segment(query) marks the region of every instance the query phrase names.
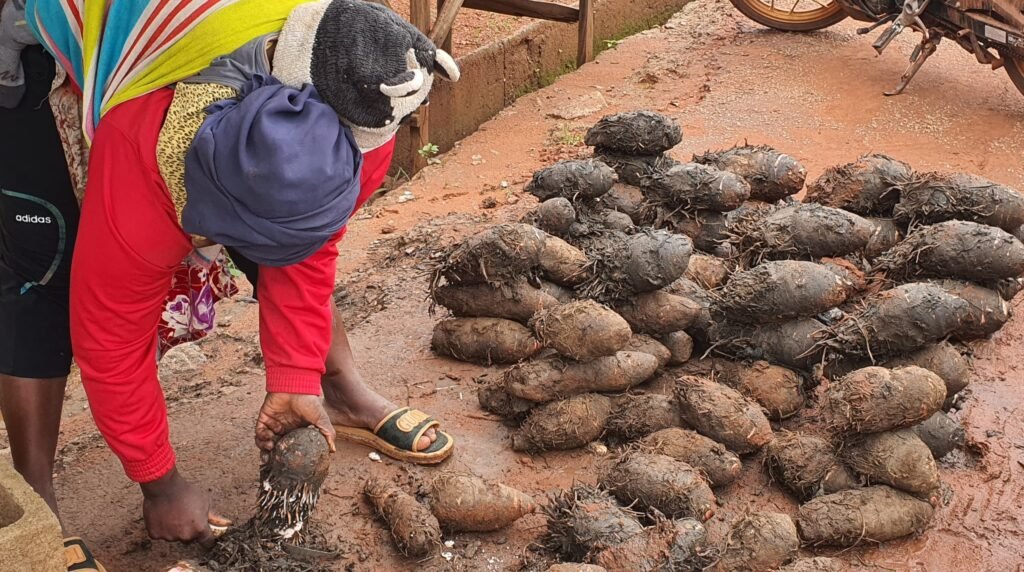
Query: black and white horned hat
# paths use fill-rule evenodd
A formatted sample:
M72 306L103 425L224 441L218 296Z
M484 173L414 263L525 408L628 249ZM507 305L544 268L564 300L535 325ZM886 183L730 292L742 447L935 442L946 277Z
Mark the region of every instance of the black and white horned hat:
M273 59L273 74L284 84L298 88L311 83L322 98L352 130L358 144L364 152L387 143L405 119L427 100L436 73L453 82L459 79L460 71L453 58L435 45L416 28L386 7L361 0L323 0L297 6L288 17L278 40Z

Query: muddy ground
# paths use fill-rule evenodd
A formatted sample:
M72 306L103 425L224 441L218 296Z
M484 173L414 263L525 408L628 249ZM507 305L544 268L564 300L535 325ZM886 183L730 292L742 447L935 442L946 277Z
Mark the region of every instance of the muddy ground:
M477 409L474 379L499 372L436 358L427 348L434 319L427 314L426 277L432 258L447 245L483 224L516 219L535 202L520 191L532 171L557 159L585 154L580 135L602 114L643 107L671 115L684 126L685 140L673 153L679 158L746 140L774 145L804 161L814 178L826 167L869 151L887 152L922 169L963 169L1024 189L1024 101L1001 71L989 71L957 48L945 44L901 98L883 97L903 71L911 46L909 36L879 59L851 22L817 34L792 35L770 32L746 21L722 0L700 0L661 27L622 42L593 62L542 91L526 96L408 184L371 205L353 224L342 246L337 291L363 372L386 396L436 414L459 442L449 466L497 478L538 496L576 480L591 482L598 457L586 451L530 457L510 451L506 428ZM945 464L941 474L955 492L924 536L841 553L852 569L899 571L1007 571L1024 569L1024 400L1020 357L1024 343L1024 320L1016 318L991 341L977 345L976 376L960 418L982 455ZM240 299L220 306L218 333L164 364L164 383L181 471L208 486L218 510L240 520L249 516L254 499L258 460L251 433L264 386L257 342L257 306ZM195 553L196 549L146 540L141 519L141 497L95 431L80 386L68 397L57 484L64 517L73 531L87 538L110 571L156 571ZM370 461L364 448L341 445L316 517L345 550L338 570L515 570L544 525L540 516L529 516L499 534L454 536L453 558L410 563L398 557L383 527L373 519L357 494L366 475L381 474L406 482L429 477L433 470ZM721 510L708 525L719 538L738 514L760 507L792 513L795 505L766 481L755 458L747 462L743 481L720 492Z

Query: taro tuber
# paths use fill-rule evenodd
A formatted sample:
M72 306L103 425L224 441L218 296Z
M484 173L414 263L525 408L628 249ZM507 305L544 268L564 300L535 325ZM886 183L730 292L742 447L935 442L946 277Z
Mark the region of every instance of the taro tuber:
M775 324L748 325L725 323L714 323L707 334L716 345L716 351L739 360L764 360L797 369L809 369L821 360L824 353L822 343L828 332L823 324L813 318L803 318Z
M486 532L505 528L524 515L534 512L537 506L532 497L520 491L497 482L486 480L470 474L447 471L435 477L430 486L430 508L442 527L453 531Z
M925 283L911 283L865 297L860 303L860 310L846 318L834 328L835 338L828 343L845 355L857 355L878 358L912 352L942 339L958 329L968 317L970 306L965 300L949 294L937 285Z
M965 341L986 338L1000 329L1012 317L1012 307L995 291L972 283L953 280L941 280L934 282L947 293L957 297L967 302L967 311L957 328L950 332L949 337L954 340Z
M561 490L552 495L549 502L541 508L547 517L547 531L543 540L545 546L565 559L580 561L588 555L622 543L639 534L643 529L632 511L622 508L608 492L577 483L570 490Z
M528 221L549 234L560 237L565 237L576 220L576 211L569 199L562 197L555 197L543 201L529 216Z
M696 376L682 376L677 382L676 390L679 399L681 416L684 421L699 432L725 445L729 450L742 454L756 451L772 440L773 436L771 426L759 407L735 390L721 384Z
M256 530L271 535L265 539L286 540L300 537L305 522L317 504L321 487L330 469L329 449L324 436L315 428L307 427L294 430L278 439L267 461L260 468L260 484L257 512L252 522Z
M544 404L532 410L520 428L512 436L512 448L517 451L532 451L563 450L580 448L597 439L602 435L611 411L611 401L607 396L596 394L583 394L560 401Z
M899 201L894 210L894 217L902 222L931 224L951 220L966 220L997 227L1011 233L1024 225L1024 198L1016 190L975 175L956 173L927 173L918 175L914 183L906 186L901 190Z
M453 284L478 284L486 282L494 284L501 284L513 281L530 272L539 262L547 234L539 229L529 224L499 224L467 238L452 250L438 269L439 274ZM435 276L434 283L439 280Z
M899 356L887 361L883 365L890 368L904 367L913 365L926 369L936 374L944 381L946 388L946 407L950 404L954 396L965 388L969 383L971 368L969 360L960 353L954 346L947 342L940 342L912 353Z
M541 312L534 316L531 325L538 339L547 346L570 358L585 361L613 355L626 346L632 335L629 324L618 314L612 310L591 300L582 300L558 306Z
M821 494L829 494L843 490L859 487L860 483L854 474L838 459L832 446L823 439L807 434L786 432L779 435L765 447L765 461L771 477L796 495L802 501Z
M874 259L890 249L900 242L904 238L903 233L900 227L894 220L886 218L868 218L867 220L874 225L874 230L867 244L863 250L863 255L869 259Z
M569 287L573 287L583 283L591 277L589 268L590 262L584 253L558 237L548 236L539 260L540 269L545 278L557 284Z
M843 458L848 466L866 479L870 483L885 484L927 500L937 499L939 478L937 466L930 450L914 431L907 429L901 430L861 435L847 442L843 452Z
M733 524L724 550L715 568L718 572L767 572L775 569L792 559L801 546L796 526L788 515L772 512L756 512L745 515Z
M1012 235L998 228L967 221L949 221L918 228L898 244L876 259L874 270L883 272L890 278L897 280L907 280L916 277L953 278L982 283L1020 276L1024 271L1024 245Z
M439 322L435 326L431 343L432 349L438 354L452 357L459 360L487 365L516 363L537 354L542 348L541 344L525 326L516 322L500 318L453 318Z
M532 401L542 402L587 392L603 392L622 391L639 384L648 379L655 373L659 365L656 357L642 352L623 351L610 356L595 359L588 362L577 362L556 358L540 359L519 364L506 371L502 378L503 387L511 395Z
M762 323L782 321L800 317L812 317L842 304L850 292L852 284L822 265L813 262L785 260L762 263L751 269L735 273L720 293L721 301L717 307L732 320L753 323Z
M801 259L843 256L861 250L866 246L875 230L874 224L855 214L813 203L797 203L766 212L754 211L748 216L738 217L729 227L730 241L746 260L756 262L762 259Z
M499 287L494 287L487 284L463 285L445 285L434 289L432 293L434 302L448 309L457 317L483 317L504 318L526 324L538 311L559 305L561 302L540 288L534 287L525 280L518 280Z
M717 370L719 374L718 381L735 389L745 396L755 401L765 409L769 419L778 421L792 416L802 408L805 402L803 391L803 379L794 371L762 361L756 361L750 364L729 362L724 360L716 360Z
M659 176L666 171L681 163L665 155L634 155L618 153L605 148L595 150L595 158L612 167L621 182L638 187L647 187L655 176Z
M478 401L483 410L513 421L521 421L537 403L509 395L500 383L489 382L480 386L477 391Z
M625 441L630 441L670 427L677 427L681 424L677 404L674 397L657 394L631 395L627 394L614 398L612 412L606 424L606 431L609 436Z
M530 183L526 185L525 190L543 201L557 197L573 200L578 199L595 199L610 190L614 182L614 172L611 167L597 160L590 159L586 160L572 160L562 161L538 171L534 175Z
M694 347L694 342L691 336L684 331L680 331L667 334L661 338L661 342L668 350L670 354L669 364L674 365L681 365L687 362L692 356ZM700 316L703 317L707 311L702 308Z
M644 212L645 204L645 199L642 191L638 186L623 184L615 184L610 191L601 197L601 203L608 209L620 212L630 217L634 224L641 224L645 222Z
M435 551L440 544L441 534L438 521L428 508L394 485L377 477L372 477L365 484L363 492L379 516L385 521L398 548L406 556L418 558L424 557Z
M656 336L666 335L673 332L684 330L700 317L702 309L698 303L686 298L661 290L638 294L627 301L616 304L614 308L625 320L633 331Z
M624 542L596 553L590 560L608 572L659 572L669 570L676 572L698 572L704 569L705 561L701 553L706 540L706 530L698 521L691 519L672 521L662 519Z
M714 514L716 501L713 493L705 480L697 470L685 463L664 455L641 452L631 452L613 463L599 478L599 482L621 501L627 504L637 503L642 508L655 509L672 518L694 518L703 522Z
M620 300L641 292L650 292L667 286L682 276L686 269L692 250L692 243L687 237L660 230L645 230L631 235L615 231L589 238L579 244L594 265L594 277L579 288L583 296L605 300Z
M964 446L966 441L965 430L958 422L942 411L938 411L923 422L911 428L930 450L934 459L940 459L955 449Z
M729 276L731 271L729 267L725 261L717 257L703 254L695 253L690 258L688 266L684 276L706 289L713 289L718 287L725 283Z
M861 157L855 162L827 169L823 175L808 185L806 201L846 210L863 215L890 215L900 196L900 189L912 181L912 172L909 165L881 154L869 154Z
M797 520L798 529L804 544L812 545L854 546L864 542L883 542L907 536L921 531L929 524L934 512L932 505L913 496L882 485L859 489L849 490L815 498L800 507Z
M841 561L835 558L823 557L812 557L798 560L779 569L778 572L841 572L843 569Z
M669 348L654 338L641 334L634 334L630 339L629 343L625 347L623 351L639 352L650 354L656 358L660 367L667 365L673 359L673 354Z
M701 209L720 212L734 210L750 197L750 185L741 177L727 171L723 171L711 166L694 163L680 163L664 171L654 173L646 183L645 187L651 203L671 211L679 210L692 211Z
M860 433L875 433L908 427L925 420L941 408L946 395L945 384L937 375L923 368L912 366L893 369L872 366L857 370L841 378L828 389L827 404L834 424L838 429Z
M712 165L719 169L731 172L745 179L750 185L750 198L756 200L774 202L797 193L803 188L806 176L806 169L795 159L768 146L759 146L745 145L718 152L708 152L700 156L694 156L693 161L698 163Z
M638 442L641 450L667 456L690 465L705 475L711 485L717 487L728 485L737 479L742 467L739 457L725 448L725 446L696 432L681 428L666 428L649 435Z
M638 155L658 155L679 144L682 138L682 130L675 121L663 115L648 111L631 111L603 117L585 134L585 144L589 146L625 154Z

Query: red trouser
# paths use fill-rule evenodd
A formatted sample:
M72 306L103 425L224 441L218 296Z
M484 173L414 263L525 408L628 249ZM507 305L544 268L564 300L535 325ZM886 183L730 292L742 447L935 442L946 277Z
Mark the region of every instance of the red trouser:
M97 426L133 481L146 482L160 478L175 465L175 456L170 444L165 402L157 375L157 329L174 269L191 250L190 240L182 229L157 165L155 151L157 138L174 91L164 89L119 105L105 116L95 136L89 167L90 172L72 268L71 327L73 349ZM331 340L332 302L338 241L344 233L344 228L319 251L305 261L287 267L260 267L260 338L266 366L268 392L319 394L325 359ZM393 142L364 156L361 203L380 183L390 163Z

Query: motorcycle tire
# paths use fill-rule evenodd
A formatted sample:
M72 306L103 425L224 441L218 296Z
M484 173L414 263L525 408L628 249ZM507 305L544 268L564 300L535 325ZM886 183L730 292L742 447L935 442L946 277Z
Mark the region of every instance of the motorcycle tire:
M782 31L805 32L820 30L836 24L846 19L847 15L836 0L818 2L813 0L773 0L769 2L762 0L730 0L734 7L747 17L754 21L767 27ZM794 8L800 2L809 2L820 6L811 10L797 12ZM787 9L780 6L786 5Z

